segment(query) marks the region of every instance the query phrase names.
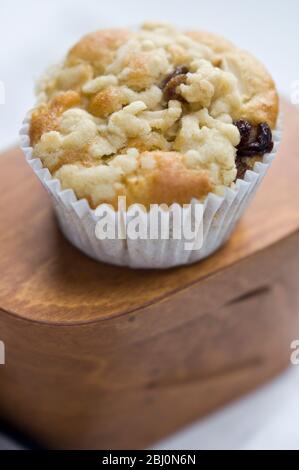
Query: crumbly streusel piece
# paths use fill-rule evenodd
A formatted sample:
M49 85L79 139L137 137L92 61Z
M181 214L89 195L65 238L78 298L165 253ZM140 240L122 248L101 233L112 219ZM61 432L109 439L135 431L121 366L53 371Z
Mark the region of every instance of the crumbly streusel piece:
M223 39L208 33L196 32L182 33L170 25L147 22L138 31L118 30L104 30L87 35L71 49L63 63L49 71L40 82L38 89L38 104L32 112L30 134L34 156L39 157L55 177L59 178L63 188L73 188L79 198L87 198L92 208L103 202L116 206L118 195L126 195L128 204L138 202L148 206L152 203L188 203L193 197L203 200L210 191L220 194L235 181L239 166L237 155L246 136L240 136L240 126L235 125L236 121L247 120L253 127L263 123L275 128L278 111L278 99L274 83L264 67L254 58ZM250 168L263 152L256 150L258 154L243 161ZM247 135L247 146L252 143ZM258 134L251 132L251 139Z

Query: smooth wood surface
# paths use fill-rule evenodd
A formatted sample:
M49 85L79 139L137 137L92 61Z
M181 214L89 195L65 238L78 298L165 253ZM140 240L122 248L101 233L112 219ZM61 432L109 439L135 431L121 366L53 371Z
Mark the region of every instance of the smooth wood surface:
M64 240L57 227L47 196L17 150L12 150L0 158L0 180L1 190L0 211L0 338L6 345L6 365L0 367L0 415L47 447L58 448L142 448L150 444L271 378L289 364L290 342L299 336L298 290L299 250L299 188L297 182L299 171L298 144L299 112L285 104L285 132L280 154L263 183L256 198L227 245L207 260L192 266L164 271L137 271L100 264L86 257Z

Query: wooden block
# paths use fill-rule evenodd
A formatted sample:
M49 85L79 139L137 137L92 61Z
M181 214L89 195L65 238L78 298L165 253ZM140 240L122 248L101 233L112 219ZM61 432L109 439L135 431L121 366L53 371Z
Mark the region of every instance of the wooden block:
M289 364L290 342L299 335L298 291L297 286L299 251L299 188L298 184L299 164L297 136L299 123L299 112L289 104L284 104L285 128L281 151L252 204L227 245L210 258L192 266L162 271L137 271L97 263L80 253L63 238L57 227L48 197L16 148L0 156L0 180L2 196L0 202L0 339L6 343L6 365L0 367L0 415L46 447L75 449L80 448L143 448L271 378Z

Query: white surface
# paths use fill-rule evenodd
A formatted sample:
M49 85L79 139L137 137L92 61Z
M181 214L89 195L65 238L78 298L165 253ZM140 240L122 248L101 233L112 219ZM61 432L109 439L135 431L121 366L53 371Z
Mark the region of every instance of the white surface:
M157 449L169 449L173 450L182 449L217 450L299 450L299 406L298 401L299 379L299 366L291 368L277 379L255 392L200 421L181 432L153 447Z
M217 32L234 41L242 47L250 50L266 64L276 80L279 90L289 97L292 82L299 80L299 55L297 50L299 41L299 2L292 0L252 0L248 2L232 0L152 0L145 2L138 0L43 0L0 0L0 39L1 45L0 68L0 81L4 82L6 93L6 104L0 106L0 150L17 140L18 129L26 111L33 103L33 81L49 63L54 62L63 56L64 51L84 33L101 27L127 24L134 25L145 19L169 20L181 26L199 28ZM294 367L272 384L206 419L161 444L159 448L242 449L290 448L299 450L299 406L297 402L299 387L299 366Z

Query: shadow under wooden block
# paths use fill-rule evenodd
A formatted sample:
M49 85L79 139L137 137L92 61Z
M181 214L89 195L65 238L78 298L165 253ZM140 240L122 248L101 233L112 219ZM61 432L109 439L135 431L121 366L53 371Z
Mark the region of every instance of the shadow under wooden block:
M283 143L279 155L251 205L227 245L207 260L191 266L162 271L138 271L101 264L87 258L64 240L57 227L48 197L16 148L0 157L0 181L2 192L0 203L0 339L5 342L6 364L0 367L0 415L46 447L57 448L140 448L148 446L184 425L265 382L290 364L290 342L299 336L298 288L299 236L299 165L297 136L299 123L299 111L284 103L285 127Z

